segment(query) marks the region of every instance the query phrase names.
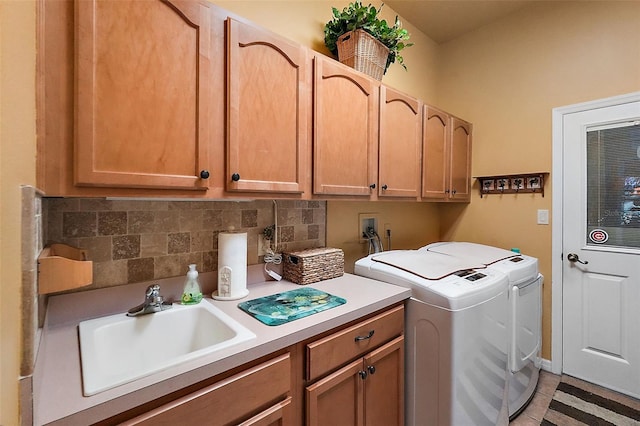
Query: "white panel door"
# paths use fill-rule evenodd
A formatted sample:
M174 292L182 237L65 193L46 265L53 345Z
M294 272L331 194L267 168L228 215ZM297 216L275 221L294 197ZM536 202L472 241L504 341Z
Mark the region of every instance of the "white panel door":
M563 121L563 156L564 160L563 205L563 372L636 397L640 397L640 101L566 114Z

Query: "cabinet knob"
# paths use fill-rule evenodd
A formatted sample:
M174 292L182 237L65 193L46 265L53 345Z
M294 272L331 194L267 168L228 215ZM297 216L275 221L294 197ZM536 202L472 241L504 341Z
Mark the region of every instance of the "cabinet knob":
M370 189L374 189L376 188L376 184L374 183L370 184L369 187Z
M363 370L359 371L358 373L361 379L363 379L363 380L367 378L367 372Z
M371 375L375 374L376 370L375 366L373 365L369 365L367 368L368 371L370 375Z
M238 182L240 179L240 175L237 173L233 173L231 177L231 180L235 182Z
M445 191L446 194L449 194L450 192L449 188L448 190L447 188Z
M200 173L200 178L204 179L208 179L210 176L210 174L208 170L202 170Z
M455 195L457 191L454 189L451 191L452 196L456 196Z
M382 190L387 190L388 188L389 187L385 184L381 186Z

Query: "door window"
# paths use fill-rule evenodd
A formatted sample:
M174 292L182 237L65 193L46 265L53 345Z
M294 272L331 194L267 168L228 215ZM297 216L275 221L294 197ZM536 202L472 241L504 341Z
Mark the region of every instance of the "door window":
M587 219L586 246L604 246L636 249L640 249L640 120L587 129L586 139L587 161Z

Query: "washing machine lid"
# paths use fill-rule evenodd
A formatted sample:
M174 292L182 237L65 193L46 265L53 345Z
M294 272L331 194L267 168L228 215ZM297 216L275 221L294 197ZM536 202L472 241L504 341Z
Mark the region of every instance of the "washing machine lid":
M475 307L482 303L505 294L508 290L508 279L504 274L496 270L492 270L480 265L461 260L454 257L437 253L421 252L417 250L397 250L369 255L356 261L354 270L355 274L412 289L412 298L437 307L452 311L456 311ZM479 266L479 268L470 268L474 266Z
M480 244L468 242L438 242L422 247L419 251L433 252L466 259L472 262L477 262L500 271L508 277L510 284L518 286L525 286L536 279L539 272L538 263L538 259L496 247Z
M438 280L461 271L476 269L484 269L485 265L481 263L471 261L467 259L441 254L436 252L412 250L403 250L401 251L390 251L377 254L371 256L372 261L386 264L418 276L428 280Z
M439 242L425 246L419 250L422 250L444 254L452 256L462 257L485 265L489 265L497 262L501 260L507 259L519 256L519 254L511 251L496 247L480 244L468 242Z

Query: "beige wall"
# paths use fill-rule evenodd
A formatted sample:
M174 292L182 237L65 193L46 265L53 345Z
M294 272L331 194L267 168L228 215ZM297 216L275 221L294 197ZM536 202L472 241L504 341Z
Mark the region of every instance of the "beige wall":
M14 425L19 424L18 385L21 339L20 333L21 287L21 190L20 185L25 184L35 185L35 3L31 1L2 1L0 5L0 251L0 378L0 425Z
M552 171L552 147L551 132L553 108L640 90L640 2L596 1L592 2L539 2L505 19L441 46L439 82L441 86L439 97L444 108L461 115L474 123L473 176L523 172ZM479 197L476 185L471 204L455 221L448 222L450 208L443 209L442 238L447 239L476 241L507 248L515 246L540 259L541 272L545 275L543 329L543 358L551 359L551 225L536 225L536 209L551 209L552 189L547 181L545 196L527 194Z

